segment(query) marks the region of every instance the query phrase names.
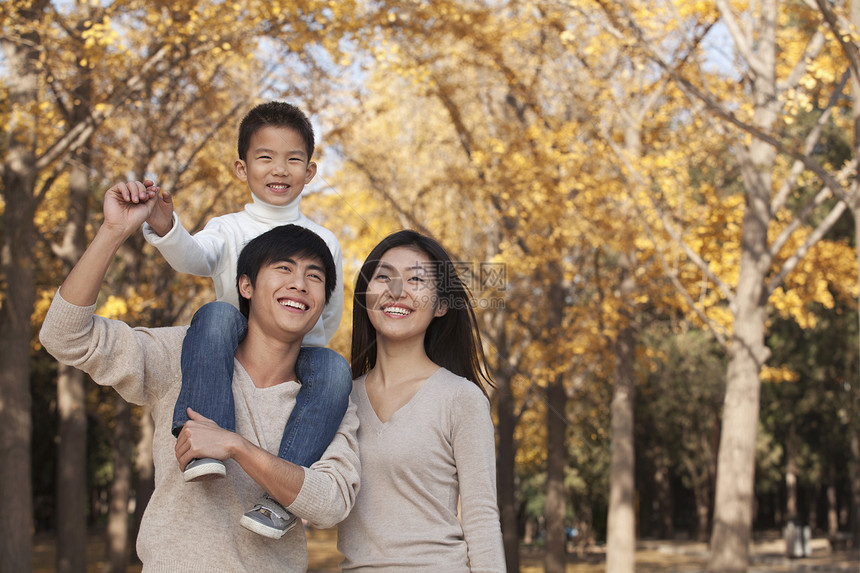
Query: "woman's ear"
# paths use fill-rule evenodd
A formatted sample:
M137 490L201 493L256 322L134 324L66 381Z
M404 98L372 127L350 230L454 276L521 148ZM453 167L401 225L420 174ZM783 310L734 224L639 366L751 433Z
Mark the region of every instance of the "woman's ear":
M440 299L437 302L436 307L434 313L434 317L440 317L446 314L448 310L448 306L447 301Z

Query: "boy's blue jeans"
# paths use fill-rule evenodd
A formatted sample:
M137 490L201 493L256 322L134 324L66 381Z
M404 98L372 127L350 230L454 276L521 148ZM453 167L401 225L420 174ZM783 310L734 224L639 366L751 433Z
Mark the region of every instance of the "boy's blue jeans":
M235 432L235 410L232 386L235 351L247 332L247 320L233 305L223 302L212 302L203 306L195 313L184 340L181 355L182 385L174 410L172 433L177 436L188 419L187 406L213 420L222 428ZM294 408L287 422L279 449L279 457L301 466L308 466L319 459L334 437L346 411L352 386L351 370L346 360L333 350L317 347L301 347L295 370L301 384Z

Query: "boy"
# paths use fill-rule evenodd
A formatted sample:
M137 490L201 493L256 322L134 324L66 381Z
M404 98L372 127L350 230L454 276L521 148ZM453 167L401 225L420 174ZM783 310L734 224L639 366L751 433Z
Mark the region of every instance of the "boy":
M238 156L233 168L239 179L247 184L253 201L241 211L212 218L201 232L191 236L174 213L170 194L163 191L143 228L146 240L157 248L176 271L213 277L218 302L199 308L184 340L182 352L182 388L176 403L172 429L176 436L188 419L186 409L190 407L227 429L234 429L234 408L230 386L234 353L246 330L246 321L236 309L238 300L235 283L237 254L248 240L280 224L294 224L310 229L323 238L331 250L337 267L336 287L318 322L306 336L296 369L302 386L294 413L288 422L282 438L279 457L305 467L318 459L336 432L347 406L352 377L347 362L335 352L325 348L341 321L343 298L340 244L333 233L309 220L298 210L302 191L315 175L313 127L304 113L286 102L270 102L256 106L241 120L238 138ZM295 525L296 519L265 494L242 518L242 524L261 535L278 538ZM223 477L226 467L217 459L198 459L187 465L183 475L188 482ZM126 200L138 199L133 186Z
M39 335L45 348L64 363L83 369L99 384L113 387L129 402L150 405L156 425L153 447L157 486L146 509L136 545L145 571L250 571L277 570L298 572L307 570L307 547L301 527L276 542L240 528L232 517L265 489L298 515L326 528L343 519L354 503L360 472L356 441L357 418L351 406L320 463L305 469L273 456L290 411L294 408L297 385L294 370L303 336L314 326L332 289L335 266L327 245L309 230L291 225L276 228L251 241L239 257L238 286L248 320L248 332L237 350L231 386L235 398L237 432L229 432L189 409L190 420L176 441L167 429L181 381L179 348L188 327L133 328L123 322L94 316L95 304L105 273L120 245L137 230L154 205L155 190L150 189L142 202L128 203L122 199L129 185L119 183L105 194L104 221L89 247L57 292ZM224 479L191 486L173 468L174 456L183 468L191 458L210 457L225 460L229 470ZM295 300L302 309L283 304Z

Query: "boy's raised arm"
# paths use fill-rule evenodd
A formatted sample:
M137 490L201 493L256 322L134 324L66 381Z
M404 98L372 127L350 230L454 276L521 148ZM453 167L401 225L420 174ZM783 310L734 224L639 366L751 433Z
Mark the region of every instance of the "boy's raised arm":
M95 303L107 270L120 245L138 229L154 209L158 189L151 180L117 183L106 191L104 199L104 221L89 246L63 283L60 288L63 298L68 302L77 306L88 306Z
M171 192L165 190L161 190L154 199L155 205L146 221L152 229L158 236L163 237L170 231L174 224L173 212L174 212Z

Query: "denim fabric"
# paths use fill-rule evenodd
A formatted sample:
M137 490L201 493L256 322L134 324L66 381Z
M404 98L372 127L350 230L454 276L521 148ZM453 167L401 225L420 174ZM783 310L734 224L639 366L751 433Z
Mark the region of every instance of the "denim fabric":
M217 301L202 306L194 315L183 342L181 357L182 384L174 410L172 433L177 436L188 419L187 406L213 420L221 427L235 432L235 410L232 386L235 353L238 346L247 333L247 321L237 308L228 303Z
M296 373L301 383L301 388L296 398L296 404L287 422L279 451L279 457L299 465L306 467L319 460L336 434L348 406L352 385L351 369L345 358L331 349L319 347L302 347L296 365Z
M205 305L196 312L184 339L181 358L182 385L174 410L172 432L177 435L188 418L186 408L190 407L228 430L235 431L235 408L232 390L234 356L238 345L247 333L247 320L234 306L224 302L213 302ZM316 347L302 347L297 360L296 373L301 385L294 408L286 425L279 450L279 457L299 465L308 466L319 459L335 435L347 408L352 385L351 371L348 362L334 350Z

